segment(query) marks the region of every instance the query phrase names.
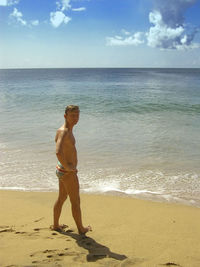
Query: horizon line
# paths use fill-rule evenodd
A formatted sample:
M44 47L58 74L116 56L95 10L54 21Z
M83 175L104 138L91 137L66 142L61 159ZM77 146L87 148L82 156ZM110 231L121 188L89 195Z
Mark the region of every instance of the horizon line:
M200 69L200 67L13 67L11 68L0 68L0 70L20 70L27 69L25 70L40 69Z

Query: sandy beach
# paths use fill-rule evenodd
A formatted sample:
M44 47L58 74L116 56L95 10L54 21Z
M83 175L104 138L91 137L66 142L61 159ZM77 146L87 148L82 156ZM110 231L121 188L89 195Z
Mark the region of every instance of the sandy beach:
M81 203L83 214L83 221L85 225L91 224L93 231L88 233L86 237L78 235L71 213L69 199L64 205L60 223L67 224L66 230L61 233L48 229L52 222L52 208L58 193L7 191L0 190L0 218L0 266L129 266L144 267L167 266L200 267L200 210L199 208L168 203L161 203L116 196L96 195L81 195Z

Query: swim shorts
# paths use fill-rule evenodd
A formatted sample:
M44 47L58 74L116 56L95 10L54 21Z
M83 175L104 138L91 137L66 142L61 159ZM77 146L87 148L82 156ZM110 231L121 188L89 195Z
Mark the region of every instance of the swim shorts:
M65 173L67 173L67 170L66 172L62 164L58 161L58 163L56 167L56 174L58 178L62 178Z

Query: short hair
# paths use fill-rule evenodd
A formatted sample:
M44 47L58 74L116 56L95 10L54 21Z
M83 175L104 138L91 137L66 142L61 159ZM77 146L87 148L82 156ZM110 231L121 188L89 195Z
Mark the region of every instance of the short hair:
M71 112L75 111L79 111L79 106L75 105L68 105L65 109L65 113L66 115L68 111L72 111Z

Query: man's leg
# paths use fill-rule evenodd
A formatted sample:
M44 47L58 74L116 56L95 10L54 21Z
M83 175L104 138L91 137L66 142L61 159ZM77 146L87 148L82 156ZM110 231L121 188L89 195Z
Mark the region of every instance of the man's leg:
M67 198L67 193L65 189L64 185L61 179L59 179L59 195L57 201L55 202L54 209L54 222L53 229L56 230L58 230L62 228L59 225L59 220L63 204Z
M80 204L79 185L78 177L77 177L76 173L70 173L66 175L64 175L62 180L64 184L65 188L66 191L70 198L72 210L72 214L78 229L79 233L82 234L87 232L91 230L91 227L84 227L82 223L81 211Z

